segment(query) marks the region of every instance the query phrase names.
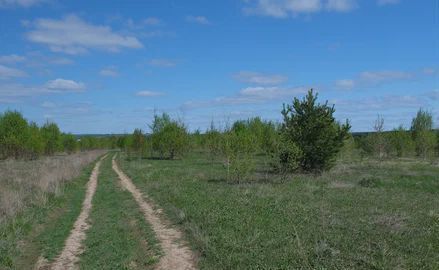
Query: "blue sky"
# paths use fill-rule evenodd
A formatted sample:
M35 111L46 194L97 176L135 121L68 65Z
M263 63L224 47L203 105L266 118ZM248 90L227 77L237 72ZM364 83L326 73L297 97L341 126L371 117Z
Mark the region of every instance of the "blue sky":
M0 0L0 110L13 109L21 111L28 119L41 124L48 120L57 122L63 131L77 133L118 133L129 132L138 127L145 130L154 113L165 111L182 120L192 129L206 129L212 120L222 127L231 121L257 116L270 120L280 120L282 104L302 96L310 87L319 92L320 100L335 104L337 120L350 119L354 131L370 131L378 114L384 117L386 130L402 124L409 128L411 119L420 107L433 111L437 127L439 119L439 0L234 0L212 1L199 0L89 1L33 0Z

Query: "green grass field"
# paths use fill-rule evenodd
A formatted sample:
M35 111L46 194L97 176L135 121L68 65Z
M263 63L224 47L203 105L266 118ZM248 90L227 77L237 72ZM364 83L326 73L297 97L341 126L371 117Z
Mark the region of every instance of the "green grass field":
M199 269L439 269L439 167L419 160L392 160L382 161L366 160L351 163L341 162L332 170L321 175L291 175L286 178L270 173L262 155L255 158L257 164L249 179L238 184L226 180L226 170L221 162L212 163L205 154L198 152L179 160L127 159L125 154L119 154L118 161L121 167L139 189L159 206L172 223L184 232L184 236L197 256ZM163 254L160 243L130 193L122 187L116 174L111 167L111 154L101 164L98 185L92 204L83 252L79 258L79 269L154 269ZM79 177L66 183L58 196L48 196L46 204L29 208L0 228L1 239L0 269L29 269L40 257L50 264L59 255L81 209L87 183L94 164L90 164Z
M439 168L424 162L406 160L392 161L364 161L360 163L338 164L332 171L319 176L307 175L297 175L284 179L266 172L261 157L250 182L235 184L225 181L226 172L221 163L211 164L203 153L198 153L181 160L139 160L127 161L123 156L119 158L122 167L140 189L154 199L165 211L172 221L182 227L189 242L200 257L199 265L201 269L293 269L297 268L318 269L439 269Z

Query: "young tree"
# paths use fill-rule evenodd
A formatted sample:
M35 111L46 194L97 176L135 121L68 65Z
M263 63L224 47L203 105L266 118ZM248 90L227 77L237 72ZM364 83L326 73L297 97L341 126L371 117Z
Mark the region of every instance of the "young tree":
M29 125L29 139L27 147L29 158L34 159L35 159L42 155L44 152L45 147L43 138L41 134L40 129L37 125L36 123L32 122Z
M49 155L53 155L56 152L61 150L62 146L61 137L61 133L56 123L46 122L41 129L41 134L44 142L45 148L45 154Z
M212 120L211 124L210 129L206 131L205 138L205 146L207 147L212 165L215 160L220 155L221 151L221 133L216 129L214 124Z
M294 97L293 105L284 105L282 113L284 119L281 132L288 144L297 146L301 154L299 167L304 171L311 172L319 172L331 168L335 161L336 157L349 133L350 125L347 120L343 125L337 122L333 115L335 111L334 106L328 106L328 101L324 104L316 103L318 94L314 94L312 88L302 101ZM293 152L288 156L295 155Z
M23 118L22 114L16 111L6 111L0 118L0 154L2 158L6 158L10 157L15 158L20 158L24 157L28 143L29 139L29 127L27 121Z
M401 157L409 155L413 150L413 142L409 132L401 125L399 127L393 130L390 134L390 143L397 157Z
M77 141L74 135L70 134L62 134L62 143L64 151L68 153L69 154L76 152L78 144L77 145Z
M253 155L257 147L256 137L251 132L248 125L245 121L236 121L233 125L231 129L226 131L222 136L222 153L226 160L227 175L228 181L233 180L239 182L247 178L254 165Z
M372 141L374 145L375 152L378 156L380 160L381 159L385 157L386 153L386 147L387 143L386 142L386 138L383 132L384 132L384 119L382 116L378 115L376 120L375 121L373 129L374 129L375 133L371 134L372 138Z
M151 135L152 147L154 151L157 151L162 158L167 157L165 158L173 159L177 156L183 155L188 146L188 135L187 130L183 123L172 119L165 113L163 113L162 116L155 115L153 122L150 126L152 133Z
M426 158L431 155L434 151L436 144L436 136L433 130L433 118L432 113L424 110L420 109L417 113L416 117L412 121L411 130L413 139L415 143L415 148L417 156L421 157Z
M135 129L132 135L131 146L132 150L137 153L139 157L141 157L143 153L145 145L145 137L141 129Z

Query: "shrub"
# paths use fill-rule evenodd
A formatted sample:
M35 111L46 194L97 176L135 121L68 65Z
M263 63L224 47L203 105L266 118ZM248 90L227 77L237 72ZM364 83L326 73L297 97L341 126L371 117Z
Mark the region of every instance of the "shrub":
M131 144L132 145L130 145L133 151L137 153L139 157L143 154L144 149L145 145L145 137L141 129L135 129L132 135Z
M282 113L284 119L281 131L289 145L295 144L301 152L299 168L307 172L319 172L331 168L333 165L337 155L343 145L344 140L346 139L350 128L348 121L342 125L336 121L333 115L335 111L334 106L328 106L328 102L321 104L316 103L318 95L311 89L302 101L294 97L293 105L284 105Z
M76 152L77 148L77 141L74 135L70 134L63 134L62 137L62 143L64 151L68 153L69 154Z
M44 152L45 147L43 139L39 128L36 123L32 122L31 122L29 126L29 140L27 146L28 154L30 159L35 159L42 155Z
M250 131L247 125L242 121L237 121L230 130L225 132L222 137L222 153L226 160L227 174L228 180L232 180L239 182L247 178L254 166L254 162L253 155L256 149L256 138Z
M210 129L206 132L205 137L205 143L204 143L208 151L211 162L213 163L218 156L220 155L221 151L221 133L217 130L212 121Z
M348 135L347 139L345 140L342 148L340 151L339 156L343 161L344 162L354 162L359 160L362 156L362 150L358 145L357 140L352 135Z
M280 138L272 155L272 166L276 172L280 173L284 175L296 171L300 167L300 163L302 155L301 151L295 142L294 142L283 133Z
M52 155L58 151L60 151L62 147L61 134L59 128L56 123L54 123L46 122L46 123L41 129L41 134L44 142L45 148L45 154L50 155Z
M395 129L389 134L390 138L390 142L392 149L397 157L401 157L406 156L413 152L414 147L412 139L409 132L408 132L402 125Z
M152 143L152 147L154 151L158 152L161 158L166 158L173 159L178 156L182 156L187 148L188 147L189 139L186 128L183 123L172 119L165 113L163 113L162 116L155 115L153 123L150 126L152 133L151 137Z
M23 118L22 114L16 111L6 111L0 118L0 154L2 158L14 157L18 159L24 157L29 140L29 127L27 121Z

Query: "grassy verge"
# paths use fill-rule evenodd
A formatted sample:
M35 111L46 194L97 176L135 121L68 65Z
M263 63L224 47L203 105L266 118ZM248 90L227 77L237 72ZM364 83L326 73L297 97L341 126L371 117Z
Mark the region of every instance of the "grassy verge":
M439 269L439 181L439 168L423 163L412 161L394 161L341 164L330 172L320 176L298 175L284 182L271 174L265 179L262 161L254 173L255 181L242 184L231 184L224 181L225 171L220 163L211 164L203 154L199 153L182 160L169 161L163 160L140 160L130 161L120 158L121 166L139 188L155 200L172 220L183 228L194 249L201 253L200 268L205 269L289 269L294 268L325 269Z
M101 171L98 182L98 187L93 200L93 206L90 217L91 223L91 227L87 232L87 237L85 241L85 252L81 255L80 266L81 269L152 269L154 264L157 262L160 254L159 246L150 227L146 223L142 214L139 208L129 192L122 189L119 183L119 179L111 167L111 156L101 164Z
M42 199L46 202L28 208L14 218L0 225L0 269L27 269L37 261L39 256L42 256L50 261L60 252L67 237L80 211L85 194L86 185L94 165L94 163L86 167L79 177L67 182L61 187L62 191L58 195L41 193Z

